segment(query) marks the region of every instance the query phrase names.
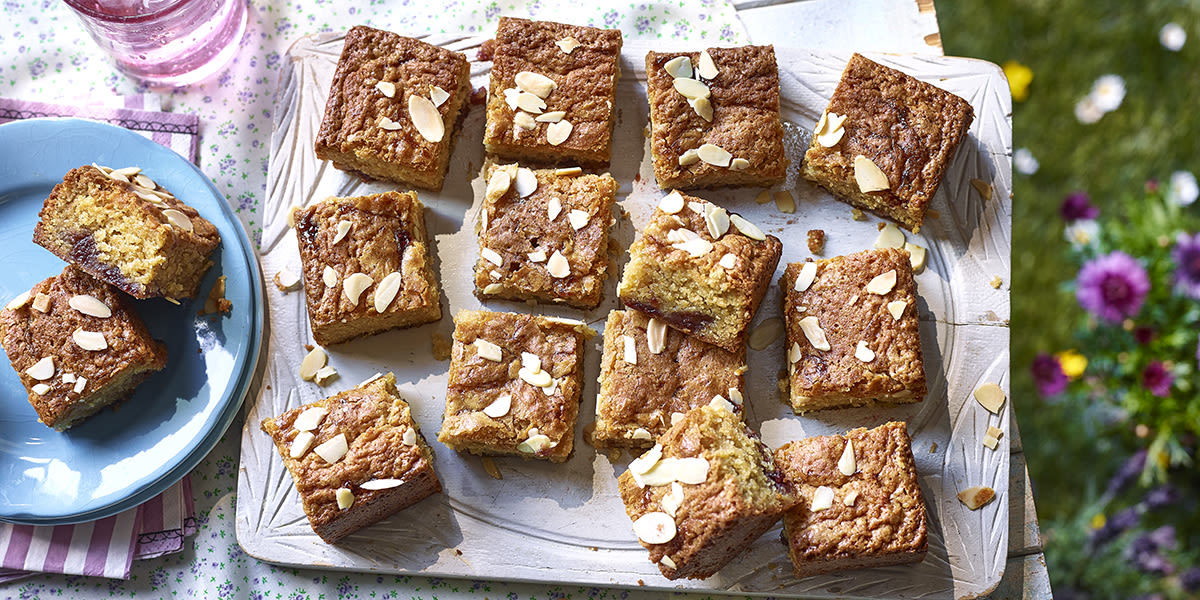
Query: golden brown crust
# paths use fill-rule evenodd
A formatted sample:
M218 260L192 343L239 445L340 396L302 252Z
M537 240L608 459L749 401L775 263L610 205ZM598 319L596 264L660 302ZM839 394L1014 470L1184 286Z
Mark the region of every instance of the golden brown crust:
M797 412L873 404L877 401L901 403L921 402L927 392L914 283L908 252L900 249L881 249L816 261L817 276L805 292L796 291L795 282L804 263L789 263L780 284L784 292L784 312L789 346L795 343L799 350L799 360L789 365L790 402ZM801 319L810 316L817 318L830 346L828 351L817 350L808 340L800 325ZM866 286L873 278L895 270L897 284L884 295L867 292ZM866 343L874 358L866 363L855 355L860 340ZM898 321L890 312L887 304L892 302L904 302L903 313Z
M612 207L618 186L612 176L583 174L575 176L557 175L553 169L533 171L538 181L537 189L525 198L519 198L514 182L504 194L484 199L482 208L486 213L486 228L479 232L479 247L493 250L503 258L501 267L481 257L477 260L475 272L475 292L481 299L497 298L559 302L582 308L594 308L601 300L609 266L608 248L610 228L613 222ZM550 276L547 260L556 251L567 259L571 274L560 278ZM576 230L570 220L572 211L585 211L589 217L583 227ZM515 176L516 165L492 166L487 169L488 179L499 169ZM557 199L559 210L553 221L548 218L548 206L552 199ZM528 255L539 250L545 255L536 263Z
M926 211L960 143L965 139L974 116L972 107L963 98L854 53L847 66L825 112L845 116L843 137L833 148L820 145L815 135L806 153L801 172L807 179L827 189L837 197L852 205L890 219L913 231L921 226ZM861 193L854 177L854 157L864 155L875 163L887 177L891 190Z
M315 532L328 543L333 543L361 528L374 523L428 496L441 491L441 485L434 470L432 452L411 415L410 407L396 391L394 374L389 373L370 382L321 400L286 411L277 417L265 419L260 426L272 439L294 481L305 511ZM349 449L343 458L331 464L311 450L299 458L291 458L291 443L300 432L293 428L296 418L311 407L326 408L329 412L316 430L313 448L344 433ZM379 490L364 489L360 486L370 480L395 479L403 482L398 486ZM346 509L339 509L335 493L340 488L348 488L354 495L353 505ZM408 429L414 430L413 445L404 441Z
M331 198L293 214L301 259L309 319L316 343L327 345L394 328L412 326L440 319L439 293L432 268L422 204L415 193L386 192L382 194L348 198ZM396 272L401 274L401 285L394 298L380 313L374 301L386 277ZM357 272L371 277L371 283L354 304L347 295L345 286L348 278ZM327 266L336 274L335 285L326 286L324 279ZM343 238L335 244L342 221L351 225Z
M674 516L677 534L666 543L641 543L649 552L650 559L668 579L702 579L713 575L777 522L784 512L796 505L799 498L777 469L771 452L737 416L722 408L703 406L690 411L658 439L664 458L704 458L708 464L707 478L699 484L682 484L683 498ZM672 489L670 485L640 487L630 471L626 471L618 478L618 486L629 517L635 521L647 513L664 511L663 498Z
M399 183L406 183L435 191L441 189L461 112L466 109L469 90L470 66L464 55L414 39L363 26L355 26L348 31L331 87L315 149L318 158L332 161L337 168ZM439 87L451 96L438 108L446 133L440 142L430 142L419 134L413 125L408 108L409 97L415 95L429 99L431 86ZM395 92L391 98L375 87L378 82L393 83ZM385 129L379 124L385 116L398 125L398 129Z
M582 386L583 342L595 333L583 324L564 323L539 316L481 311L461 311L456 315L444 417L438 440L455 450L484 455L504 454L562 462L571 455ZM519 375L523 352L538 356L541 371L549 374L554 383L547 388L533 386ZM511 409L496 417L489 416L482 411L503 395L511 397ZM477 339L497 344L502 354L500 362L480 356ZM534 443L523 445L535 435L546 436L546 448Z
M129 182L115 179L95 166L82 166L69 171L44 202L34 233L33 241L92 275L137 298L165 297L174 299L195 297L204 274L213 263L208 257L221 240L216 227L199 215L197 211L155 184L158 194ZM192 229L171 224L168 210L184 216Z
M630 247L630 257L618 289L618 294L625 306L662 320L675 329L731 351L737 351L744 343L749 325L769 285L782 252L782 245L778 238L768 235L762 240L751 239L732 225L719 239L710 235L704 216L686 204L677 214L667 214L657 207L642 234ZM672 230L686 229L713 244L712 250L695 258L668 237ZM702 207L709 204L704 200L683 194L684 201ZM728 253L733 255L733 268L724 268L720 263Z
M490 82L484 143L488 152L510 159L547 164L578 164L599 169L610 161L622 35L619 30L608 30L550 22L501 17L496 33ZM543 112L566 111L564 119L573 125L571 135L558 146L551 145L545 137L550 124L538 122L534 129L524 130L514 124L515 111L507 104L504 89L516 89L515 76L524 71L537 73L553 79L558 87L545 98L547 106ZM575 38L581 45L568 54L555 43L568 37Z
M710 89L713 117L711 122L702 118L673 86L674 79L662 66L677 56L688 56L693 66L698 64L700 52L648 53L646 57L647 92L650 109L653 164L659 187L685 189L737 185L771 186L783 181L789 163L783 148L783 131L780 115L779 78L773 46L745 46L732 48L712 48L706 49L718 70L717 78L704 81ZM741 170L715 166L699 161L686 167L679 164L679 158L686 151L696 149L706 143L717 145L739 158L747 159L749 166Z
M775 462L805 500L784 516L784 540L798 578L835 571L923 561L927 548L926 512L905 423L891 422L874 429L858 428L841 435L813 437L788 443L775 451ZM831 508L814 512L809 507L819 485L833 489L834 498ZM843 475L837 467L848 439L852 443L857 470L852 476ZM852 493L854 501L848 506L845 501Z
M28 399L43 423L59 430L65 430L110 404L127 397L138 383L166 365L166 348L154 340L126 297L107 284L97 280L76 267L68 265L61 274L38 283L32 288L29 301L19 308L0 310L0 339L18 376L28 392ZM111 316L104 318L84 314L70 306L71 297L88 294L112 310ZM108 347L97 351L85 350L73 341L73 333L79 329L102 334ZM25 371L46 357L52 357L54 364L53 376L44 380L34 379ZM48 306L45 313L33 307L39 293L48 296ZM33 388L43 383L50 388L40 395ZM78 378L85 378L85 383L78 385Z
M680 416L695 407L708 404L718 395L732 403L740 415L744 373L746 368L744 347L735 353L667 328L662 352L655 354L649 351L647 336L648 317L635 311L615 310L609 313L605 327L596 423L592 438L597 448L621 447L648 448L667 430L676 414ZM634 341L636 364L625 361L625 335Z

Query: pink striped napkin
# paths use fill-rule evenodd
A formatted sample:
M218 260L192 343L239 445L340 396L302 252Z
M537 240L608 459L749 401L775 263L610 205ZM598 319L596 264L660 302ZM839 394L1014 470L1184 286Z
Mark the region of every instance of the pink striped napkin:
M107 518L76 525L34 526L0 523L0 584L25 577L35 572L49 572L128 579L132 560L150 558L181 551L186 538L196 533L190 477L186 476L166 491L139 506ZM198 116L159 112L157 95L118 98L106 105L74 106L0 98L0 123L22 119L45 117L75 117L103 121L129 129L175 151L193 162L197 160L199 121Z

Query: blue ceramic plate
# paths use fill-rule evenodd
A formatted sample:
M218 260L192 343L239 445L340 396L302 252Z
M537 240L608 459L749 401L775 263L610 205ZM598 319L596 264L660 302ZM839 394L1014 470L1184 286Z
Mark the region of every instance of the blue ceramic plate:
M38 525L82 522L108 516L137 505L158 494L189 472L213 447L235 417L252 378L260 349L263 317L261 278L253 249L240 223L207 177L183 157L127 129L78 119L23 120L0 125L0 300L0 306L38 282L61 272L66 263L30 241L42 202L69 169L92 163L114 167L137 166L215 225L223 238L200 290L204 297L218 276L226 275L226 297L234 306L229 316L201 316L203 296L176 306L160 299L135 302L152 336L167 344L167 367L143 382L129 399L62 433L40 424L21 383L5 357L0 359L0 521Z

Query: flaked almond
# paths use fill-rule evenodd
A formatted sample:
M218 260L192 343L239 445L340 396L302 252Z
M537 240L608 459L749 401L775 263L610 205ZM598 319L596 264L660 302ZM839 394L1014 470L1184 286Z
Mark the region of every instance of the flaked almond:
M540 433L532 433L537 430L531 430L531 435L517 446L518 451L528 454L537 454L551 448L555 445L549 437Z
M31 291L28 290L19 294L6 304L6 309L15 311L21 308L27 304L31 296Z
M573 125L568 121L564 119L547 126L546 134L547 142L553 146L559 145L566 141L570 136L573 130Z
M670 423L672 427L685 418L685 413L679 412L672 412L671 414Z
M673 517L675 516L684 499L684 492L680 483L672 481L669 492L663 496L660 502L664 512Z
M751 163L746 159L742 158L733 158L730 164L729 169L737 171L748 169Z
M478 355L482 358L494 362L501 362L503 357L502 349L498 345L478 337L473 343Z
M875 277L868 282L865 288L867 292L877 295L885 295L895 288L897 281L897 274L894 268Z
M536 122L555 123L561 121L565 116L565 111L550 111L542 114L535 118Z
M274 282L277 288L284 292L293 291L299 288L301 283L301 279L299 274L285 268L279 270L274 277Z
M577 166L575 167L571 167L559 168L555 170L555 176L560 177L573 177L578 176L582 174L582 168Z
M32 304L32 308L42 313L46 313L49 311L51 302L50 296L39 291L34 297Z
M398 272L393 272L384 277L376 289L373 301L375 310L379 313L383 313L394 300L398 293L403 283L402 274Z
M112 316L112 310L108 306L98 299L90 295L73 295L68 302L69 306L79 312L86 315L98 318L108 318Z
M84 350L93 351L101 351L108 348L107 340L102 332L90 331L83 330L82 328L77 328L72 334L72 338L75 344Z
M189 217L181 211L174 209L167 209L162 211L164 216L172 226L188 232L194 232L193 225Z
M788 214L794 213L796 208L794 199L791 193L786 190L782 190L774 192L774 198L777 209L781 212Z
M544 262L547 260L547 256L544 250L540 249L526 254L531 262L538 263Z
M590 215L588 212L576 209L572 209L568 215L568 219L573 229L577 230L581 229L587 225L590 219Z
M376 491L398 487L404 483L404 481L400 479L388 478L382 479L374 479L366 481L359 486L360 489L371 491Z
M683 197L678 191L673 191L661 199L658 208L663 212L667 214L676 214L681 211L685 204Z
M55 371L54 360L52 356L46 356L24 371L30 377L36 380L43 381L47 380L54 376Z
M688 149L678 157L678 164L681 166L689 166L698 163L700 160L698 153L696 149Z
M432 143L438 143L443 140L445 133L445 126L441 114L432 101L422 96L413 95L408 98L408 110L414 126L422 137Z
M579 41L572 37L566 37L555 42L563 53L570 54L582 44Z
M495 400L482 410L484 414L494 419L502 417L508 414L511 408L511 401L512 399L510 394L500 394Z
M308 352L302 360L300 366L299 373L302 379L306 381L310 381L314 378L316 371L325 366L327 361L327 355L321 347L317 346Z
M910 263L914 273L919 273L925 268L926 262L926 248L910 243L905 242L904 247L909 253L910 257Z
M783 335L785 327L781 318L773 317L765 320L751 332L748 341L749 346L755 350L763 350L772 344Z
M686 56L678 56L665 62L663 67L666 72L674 78L693 78L693 69L690 57Z
M997 427L988 425L987 429L985 434L993 437L998 440L1003 437L1003 431Z
M699 258L711 252L714 246L710 241L698 237L683 242L672 244L673 248L686 252L692 258Z
M543 99L531 93L521 91L516 94L514 98L517 108L533 114L541 114L547 106Z
M686 78L677 78L673 80L673 86L675 90L689 100L694 100L698 98L709 98L711 94L709 87L703 83L694 79Z
M332 242L335 245L345 238L351 230L353 223L348 220L340 220L336 227L336 234Z
M521 363L522 367L535 373L541 371L541 358L536 354L528 352L521 352Z
M998 384L989 382L985 383L975 390L973 394L978 403L993 414L998 414L1005 402L1006 396Z
M766 240L766 236L761 229L746 219L737 214L730 214L730 223L742 234L751 239L758 241L762 241Z
M64 373L61 377L62 382L70 384L76 382L76 375L72 373Z
M486 247L482 247L480 250L481 257L496 266L503 266L504 260L502 256L496 251Z
M625 363L636 365L638 362L637 358L636 343L635 339L631 336L627 335L622 335L623 345L623 359Z
M344 295L352 305L357 306L360 297L363 292L375 282L368 274L357 272L350 275L344 280L343 286Z
M527 368L521 368L518 372L518 377L523 381L534 387L543 388L550 387L553 383L553 378L548 372L539 370L535 372Z
M394 98L396 90L394 83L383 81L378 81L374 87L387 98Z
M861 192L866 193L891 189L886 174L869 158L863 155L856 155L853 162L855 180Z
M551 197L547 203L547 216L548 220L553 221L561 214L562 208L562 203L560 198L556 197Z
M815 348L822 351L829 351L831 347L822 328L820 326L817 317L813 316L809 316L801 319L799 324L809 343Z
M402 441L404 445L411 446L415 446L417 443L417 433L415 429L409 426L402 435Z
M799 361L802 357L802 351L798 343L799 342L793 342L788 351L787 358L789 364L793 364Z
M511 111L515 111L519 108L516 102L518 96L524 92L514 87L503 90L505 101Z
M756 195L755 200L756 203L761 205L771 201L772 197L771 190L768 189L764 189Z
M546 265L547 272L554 278L563 278L570 275L570 266L568 260L561 252L556 250L547 260Z
M794 290L798 292L803 292L807 291L815 280L818 269L817 263L813 262L805 262L801 268L795 281Z
M973 486L959 492L957 496L960 501L971 510L976 510L991 502L995 496L995 492L992 488L985 486Z
M138 186L147 190L153 191L158 187L155 181L143 174L138 174L133 179L133 183Z
M316 446L313 451L328 463L333 464L341 460L349 450L347 439L344 433L339 433L338 435Z
M379 127L384 130L393 131L400 130L403 126L399 123L394 121L386 116L384 116L379 119L378 124Z
M496 283L491 283L483 288L483 293L486 295L494 295L499 293L504 290L504 286L500 284Z
M663 458L654 463L650 468L643 473L633 472L631 463L631 474L639 487L668 485L673 482L677 481L684 484L696 484L703 483L707 478L709 467L707 460L701 457L691 458Z
M532 94L542 99L546 98L557 88L557 84L553 79L535 72L523 71L516 74L514 78L514 82L518 88L525 92Z
M703 201L688 201L687 204L688 208L698 215L704 215L705 208L708 203Z
M651 318L648 323L647 328L647 342L648 348L651 353L656 355L661 353L665 348L665 343L667 328L666 323L655 318Z
M702 50L699 56L697 68L697 72L700 77L708 80L712 80L716 78L719 72L707 50Z
M486 192L486 196L490 199L494 199L506 193L509 189L511 185L511 177L507 171L499 169L492 173L488 181Z
M500 471L493 458L489 457L481 457L481 464L488 475L497 480L502 480L502 474Z
M516 111L513 120L514 124L524 130L532 130L537 127L537 123L534 117L523 111Z
M833 490L826 486L819 486L814 493L810 508L811 512L817 512L826 510L832 507L835 494Z
M890 302L887 305L887 310L897 322L902 316L907 305L907 301L901 300Z
M729 412L734 412L734 405L722 396L718 394L711 399L709 403L709 407L725 410Z
M728 389L729 394L729 398L730 402L736 406L742 406L744 402L743 393L737 388L732 387Z
M112 173L117 173L129 178L133 178L143 170L139 167L135 166L113 169Z
M329 413L327 408L318 406L314 406L305 410L298 415L293 422L293 428L299 431L311 431L317 429Z
M730 221L729 214L725 209L713 204L709 204L705 206L703 214L709 235L714 239L718 239L726 233L730 226Z
M333 366L327 365L317 370L312 380L319 386L324 386L330 383L339 377L338 371Z
M302 431L293 438L289 448L289 456L294 459L302 458L311 449L315 442L315 435L309 431Z
M450 94L448 92L436 85L431 85L430 90L430 98L436 108L440 107L443 104L450 98Z
M817 133L816 137L819 144L824 147L828 148L836 146L844 136L845 131L843 126L846 116L834 113L822 114L821 123L818 124Z
M630 438L636 440L647 440L654 439L652 435L649 431L644 428L638 427L630 434Z
M843 499L843 505L850 507L854 505L860 493L856 490L851 490Z
M515 185L516 191L519 197L524 198L534 193L538 187L538 180L536 174L530 169L522 167L516 170Z
M869 363L875 360L876 356L875 352L868 347L866 341L862 341L860 340L856 346L855 353L855 357L859 360L865 363Z
M651 544L661 544L669 542L674 539L677 533L676 525L673 517L663 512L649 512L636 519L633 523L633 529L639 540Z
M893 223L887 223L880 232L873 245L875 249L894 248L903 248L906 242L904 233Z
M733 156L727 151L719 146L710 143L706 143L697 148L697 154L701 161L714 166L723 167L728 167Z
M76 381L73 390L76 393L82 393L87 385L88 381L86 377L79 376Z
M107 175L110 179L126 183L129 183L129 179L125 175L114 170L115 171L108 172Z
M382 373L377 372L360 383L357 387L364 387L382 377Z
M852 440L847 439L841 456L838 463L838 468L840 473L848 477L854 475L857 470L857 465Z
M723 268L729 270L734 269L737 263L737 256L731 253L726 253L720 260L718 264Z
M991 200L993 193L993 187L987 182L979 179L973 178L969 182L984 200Z
M982 445L990 449L994 450L997 448L999 441L996 437L989 435L985 434L981 441Z
M703 97L688 101L694 112L703 119L708 122L712 122L714 113L713 107L709 98L704 97Z
M636 475L641 475L650 471L661 460L663 448L661 444L656 444L637 458L631 461L628 468L631 474Z

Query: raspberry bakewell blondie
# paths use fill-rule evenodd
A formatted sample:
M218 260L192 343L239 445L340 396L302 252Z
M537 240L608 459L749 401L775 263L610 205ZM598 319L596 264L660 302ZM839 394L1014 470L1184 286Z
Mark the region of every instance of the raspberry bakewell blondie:
M363 26L349 29L334 76L315 148L318 158L332 161L335 167L371 177L438 191L442 186L460 117L468 105L470 67L464 55L414 39Z
M137 167L114 169L93 165L76 168L67 173L45 201L32 240L64 260L136 298L163 297L173 299L195 297L202 278L213 263L209 257L220 241L217 229L192 208L158 185Z
M410 407L397 391L393 374L389 373L331 397L286 411L277 417L265 419L260 426L272 439L299 493L303 509L316 533L327 543L335 543L359 529L375 523L441 490L441 485L434 470L432 451L411 415Z
M138 384L165 366L167 356L164 345L153 339L132 307L133 302L110 285L100 281L70 264L57 276L44 280L8 303L0 313L0 340L28 393L28 398L41 422L62 432L107 406L129 396Z

